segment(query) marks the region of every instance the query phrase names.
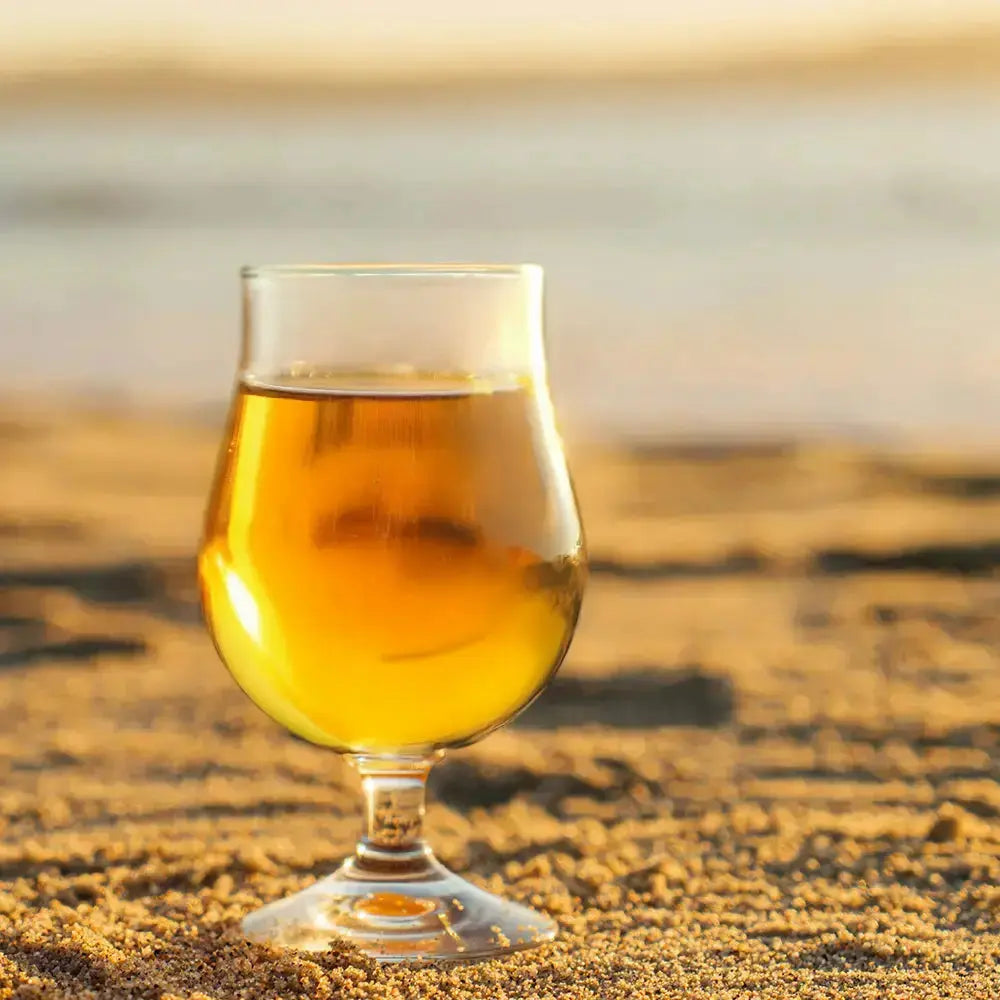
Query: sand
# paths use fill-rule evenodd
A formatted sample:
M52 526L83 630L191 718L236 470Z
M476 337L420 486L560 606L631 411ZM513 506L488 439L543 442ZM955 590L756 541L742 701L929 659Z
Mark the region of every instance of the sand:
M994 997L1000 989L1000 582L1000 461L921 451L901 456L817 444L573 450L595 567L577 641L558 681L516 724L445 761L434 776L428 830L443 860L484 885L549 911L562 927L557 943L501 961L447 968L377 967L346 947L321 956L272 952L239 939L239 916L330 871L351 845L360 819L356 781L342 760L284 734L245 699L219 664L199 621L192 569L201 505L215 447L215 430L162 417L10 405L0 416L0 997L228 997L461 998Z

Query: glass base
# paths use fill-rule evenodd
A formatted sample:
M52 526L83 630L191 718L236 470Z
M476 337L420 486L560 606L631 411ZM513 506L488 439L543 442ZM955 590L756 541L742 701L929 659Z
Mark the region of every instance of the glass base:
M466 961L482 959L532 947L554 939L557 925L549 917L488 893L449 871L430 855L413 871L374 871L350 858L332 875L295 894L265 906L245 917L242 927L249 939L306 951L322 951L344 938L376 961Z

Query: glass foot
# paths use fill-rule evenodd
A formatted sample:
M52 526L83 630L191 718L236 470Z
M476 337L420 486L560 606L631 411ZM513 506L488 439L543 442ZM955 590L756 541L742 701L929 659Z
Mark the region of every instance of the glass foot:
M377 961L466 961L487 958L535 946L555 938L556 925L549 917L481 890L429 857L417 873L372 872L349 858L336 873L297 893L265 906L245 917L242 926L249 939L306 951L322 951L343 938Z

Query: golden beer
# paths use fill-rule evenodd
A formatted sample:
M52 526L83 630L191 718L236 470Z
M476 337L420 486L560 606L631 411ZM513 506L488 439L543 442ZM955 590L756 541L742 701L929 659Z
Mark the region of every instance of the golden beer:
M562 659L577 619L583 587L582 539L569 480L562 465L548 459L560 449L528 378L496 379L403 373L356 375L311 373L240 385L209 507L199 569L206 615L220 654L246 693L274 719L308 740L354 752L421 751L468 742L510 718L542 688Z

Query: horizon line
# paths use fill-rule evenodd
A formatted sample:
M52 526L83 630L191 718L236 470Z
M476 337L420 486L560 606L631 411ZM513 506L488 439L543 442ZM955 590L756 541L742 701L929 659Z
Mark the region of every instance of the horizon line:
M108 54L100 62L72 61L27 70L0 65L0 105L34 99L192 96L306 98L310 96L445 93L461 88L491 90L541 86L688 85L730 83L844 84L941 79L1000 78L1000 24L984 29L905 38L875 35L851 42L835 41L806 46L771 46L726 52L679 53L669 48L564 55L558 61L541 53L494 53L493 59L447 59L389 67L369 62L318 66L277 57L263 62L193 58L189 52L166 50L155 54L126 51Z

